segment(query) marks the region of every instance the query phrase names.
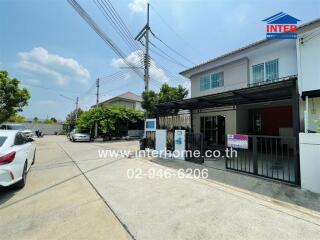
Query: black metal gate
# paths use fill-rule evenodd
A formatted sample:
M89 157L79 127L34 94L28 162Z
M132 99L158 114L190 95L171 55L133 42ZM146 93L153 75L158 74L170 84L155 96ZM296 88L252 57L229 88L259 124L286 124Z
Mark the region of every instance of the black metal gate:
M233 152L229 152L229 155L226 159L226 168L238 171L286 182L292 184L299 185L300 183L299 167L297 145L296 138L292 137L266 136L249 136L248 149L232 149Z
M201 133L186 133L186 156L185 156L187 161L190 161L198 163L204 163L203 136Z
M153 149L155 149L156 140L155 133L157 132L153 131L146 131L146 148Z
M166 139L167 137L166 142L167 150L172 151L174 151L174 144L175 146L174 138L175 130L168 130L167 132Z

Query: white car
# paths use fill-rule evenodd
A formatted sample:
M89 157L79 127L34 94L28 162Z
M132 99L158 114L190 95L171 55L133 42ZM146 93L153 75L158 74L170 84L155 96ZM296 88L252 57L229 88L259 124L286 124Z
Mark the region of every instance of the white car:
M0 186L5 187L9 186L14 185L19 188L23 188L26 184L27 174L31 166L35 161L35 154L36 148L32 138L27 138L22 132L15 130L0 130Z
M75 141L84 141L89 142L91 141L91 137L89 133L82 132L77 129L75 129L71 131L69 135L69 139L74 142Z
M18 130L23 133L26 137L30 138L33 137L34 134L33 133L30 129L27 129L24 125L20 124L11 123L8 123L1 125L0 129L7 130Z

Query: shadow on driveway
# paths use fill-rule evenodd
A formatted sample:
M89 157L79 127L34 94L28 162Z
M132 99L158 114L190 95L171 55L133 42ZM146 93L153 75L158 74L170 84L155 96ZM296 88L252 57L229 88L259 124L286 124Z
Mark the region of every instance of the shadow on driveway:
M266 179L263 179L235 172L221 169L213 168L206 166L185 161L173 159L163 159L157 158L150 161L160 165L171 168L176 170L189 168L194 169L200 169L208 168L208 180L217 182L248 191L269 197L274 199L303 207L309 209L320 212L320 194L313 193L309 191L305 191L300 189L301 188L291 186Z
M12 188L14 187L8 187L6 188L0 187L0 206L7 202L8 201L14 196L17 191L20 191L17 189Z

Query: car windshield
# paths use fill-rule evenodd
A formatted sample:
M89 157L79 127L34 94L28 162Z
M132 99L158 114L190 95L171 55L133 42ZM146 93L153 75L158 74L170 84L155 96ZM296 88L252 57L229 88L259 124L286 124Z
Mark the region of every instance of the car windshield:
M8 129L15 130L26 130L27 128L25 126L21 125L8 125Z
M7 138L8 137L0 136L0 147L3 145Z
M73 132L76 133L83 133L84 134L89 132L87 131L78 129L74 129Z

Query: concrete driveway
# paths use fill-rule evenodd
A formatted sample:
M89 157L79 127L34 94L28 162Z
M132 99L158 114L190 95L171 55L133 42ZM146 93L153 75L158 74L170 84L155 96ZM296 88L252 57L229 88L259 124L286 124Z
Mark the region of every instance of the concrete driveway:
M106 205L102 198L98 195L81 172L57 143L61 144L65 144L66 140L62 137L46 137L42 139L37 139L36 163L31 169L28 175L27 184L23 190L0 189L0 239L4 239L8 240L15 239L19 240L48 239L132 239L123 226Z
M142 239L278 239L320 239L320 196L304 192L298 189L242 175L209 169L209 179L205 180L171 177L166 179L161 177L151 178L147 176L131 179L127 176L127 169L140 169L144 174L152 169L156 171L165 170L175 172L181 168L203 168L203 166L187 163L183 161L163 160L150 161L136 158L98 158L98 149L134 149L138 147L138 142L92 143L70 143L63 137L46 137L38 142L37 162L30 174L27 188L19 192L1 193L0 200L0 236L6 239L19 239L46 238L57 239L67 237L71 239L121 239L125 238Z

